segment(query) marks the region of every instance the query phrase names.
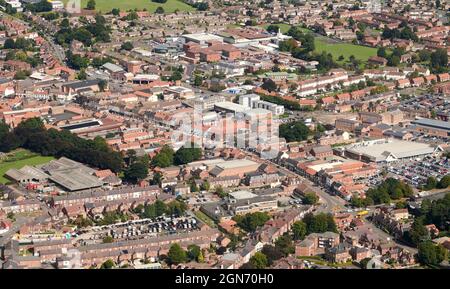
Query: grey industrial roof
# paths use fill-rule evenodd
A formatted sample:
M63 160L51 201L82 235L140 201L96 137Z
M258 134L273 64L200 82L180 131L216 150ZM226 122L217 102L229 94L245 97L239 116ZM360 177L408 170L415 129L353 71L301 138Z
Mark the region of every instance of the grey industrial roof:
M112 72L120 72L125 70L121 67L115 64L111 63L108 62L103 65L104 68Z
M385 161L388 156L391 155L398 159L413 157L421 155L433 153L436 148L428 144L421 143L408 141L396 140L380 140L372 142L363 142L347 146L346 149L348 151L357 154L365 155L370 157L374 159L378 162Z
M423 119L418 119L411 122L413 124L419 125L432 127L440 129L449 130L450 130L450 122L443 121L431 119L421 118Z
M54 171L50 172L51 176L50 177L51 180L61 186L71 191L74 191L86 189L100 187L104 184L97 177L87 174L80 169L76 168L74 169L69 169Z
M95 170L86 166L81 163L72 160L64 157L59 158L61 159L49 161L49 163L38 166L36 166L44 171L50 172L59 170L72 169L76 168L79 169L85 173L90 175L95 173Z
M34 167L29 166L25 166L19 170L15 169L11 169L6 172L5 175L14 180L29 179L46 179L49 177L46 173L39 169Z

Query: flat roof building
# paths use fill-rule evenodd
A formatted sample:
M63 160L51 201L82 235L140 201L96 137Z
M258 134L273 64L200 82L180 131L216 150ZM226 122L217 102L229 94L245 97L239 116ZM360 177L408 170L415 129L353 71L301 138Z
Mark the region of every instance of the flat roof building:
M233 176L237 175L242 176L247 173L256 171L260 165L258 163L250 160L244 159L234 160L226 161L219 163L208 172L215 177Z
M197 33L193 34L186 34L181 37L185 38L186 42L194 42L203 45L207 43L207 42L216 41L223 42L223 37L218 36L213 34L205 33Z
M214 108L215 110L225 112L237 114L238 113L244 113L250 111L251 109L250 107L246 107L242 105L230 102L228 102L224 101L226 102L222 102L216 103L214 104Z
M383 139L379 140L365 141L353 144L345 147L345 155L348 157L366 162L387 162L396 161L402 159L410 159L430 155L442 151L442 148L423 143L391 139Z

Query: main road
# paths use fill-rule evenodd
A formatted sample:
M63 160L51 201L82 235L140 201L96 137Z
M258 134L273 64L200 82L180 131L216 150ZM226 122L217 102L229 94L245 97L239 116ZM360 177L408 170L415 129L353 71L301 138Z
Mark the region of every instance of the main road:
M284 173L288 176L295 177L299 177L302 181L315 188L315 191L318 195L320 199L320 204L317 209L317 212L331 212L341 211L345 209L346 201L341 198L337 196L331 195L325 191L317 185L311 181L296 173L270 160L264 159L259 158L254 152L245 151L247 155L253 160L257 162L261 162L275 166Z

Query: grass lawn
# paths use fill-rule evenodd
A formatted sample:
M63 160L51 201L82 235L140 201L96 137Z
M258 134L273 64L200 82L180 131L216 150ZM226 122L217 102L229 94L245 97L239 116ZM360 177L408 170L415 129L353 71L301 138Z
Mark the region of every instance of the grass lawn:
M315 51L321 53L325 51L332 54L335 61L340 62L338 59L340 55L344 56L344 61L347 61L351 55L354 55L356 59L366 62L368 58L377 54L377 49L375 48L368 47L346 43L329 43L324 39L320 37L315 37L315 47L316 47Z
M212 228L213 228L217 227L213 220L205 214L199 210L194 212L195 216L203 222L205 223Z
M19 169L27 165L37 165L45 163L55 158L52 157L46 157L33 154L26 150L19 149L17 151L10 153L6 159L0 162L0 183L4 184L9 181L5 178L4 179L4 174L10 169L14 168Z
M165 3L156 3L149 0L96 0L96 10L102 13L106 13L110 12L114 8L118 8L122 11L126 11L128 10L137 8L138 10L142 10L145 8L151 12L155 12L156 8L160 6L164 9L166 13L170 13L176 10L183 11L194 11L195 8L178 0L169 0ZM81 8L86 8L88 0L81 0ZM65 4L70 0L63 0Z
M277 23L272 25L278 25L276 26L280 27L282 33L285 34L286 34L291 27L291 25L283 23ZM261 26L263 27L261 28L267 29L268 26L272 24L265 24Z
M292 26L292 25L284 23L273 23L273 25L276 25L280 27L282 33L285 34L287 33ZM313 32L310 29L301 27L298 26L298 27L302 32L307 33ZM265 29L267 29L268 26L272 24L268 23L267 24L261 25L259 26Z

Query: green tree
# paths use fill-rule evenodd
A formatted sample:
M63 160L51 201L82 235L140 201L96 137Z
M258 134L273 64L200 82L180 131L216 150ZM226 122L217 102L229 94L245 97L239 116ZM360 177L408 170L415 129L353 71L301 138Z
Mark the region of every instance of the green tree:
M87 77L87 75L85 69L82 69L77 75L77 79L81 80L85 80Z
M105 90L108 86L108 82L106 80L102 79L98 82L99 89L101 92L105 91Z
M88 67L89 63L89 59L80 55L76 54L75 55L73 54L69 51L67 54L67 62L70 67L79 70L84 69Z
M122 19L125 20L130 21L137 20L139 17L136 12L137 11L131 11Z
M202 151L201 148L196 147L195 148L193 144L189 147L182 147L178 150L177 151L174 156L174 161L176 165L181 165L189 163L200 159L202 155Z
M305 237L307 233L307 228L306 224L302 221L296 221L292 226L293 236L294 240L303 240Z
M204 261L204 257L202 252L201 250L197 258L197 262L200 263L204 263L205 259Z
M109 259L103 263L100 268L103 269L111 269L115 267L115 264L113 260Z
M437 187L441 189L446 188L448 188L450 185L450 175L444 175L446 176L442 177L437 186Z
M11 38L7 38L4 43L3 45L3 49L15 49L15 41Z
M301 121L295 121L297 122L287 123L281 124L279 128L279 136L285 138L287 142L300 141L306 140L307 139L310 132L309 128Z
M170 80L173 81L177 81L182 79L183 77L182 73L180 71L176 70L175 69L172 73L171 77L170 75Z
M378 48L377 52L377 56L381 57L386 58L387 54L386 49L383 47L379 47L381 48Z
M192 244L187 247L187 254L190 260L193 260L199 262L199 258L202 253L200 247L198 245Z
M448 67L448 57L447 50L445 49L438 49L431 53L430 61L430 65L433 71L440 72L445 72Z
M267 267L268 265L268 261L266 256L261 252L256 252L250 259L250 263L257 269L263 269Z
M87 2L87 6L86 9L89 10L95 10L96 6L96 4L95 0L90 0Z
M270 217L267 213L261 212L257 212L253 213L249 213L244 215L237 215L232 218L237 222L237 225L248 232L253 232L259 227L265 224L270 218Z
M285 255L283 256L287 256L294 253L295 252L295 248L292 237L288 234L284 234L277 239L275 243L275 247L276 247Z
M389 66L393 66L394 67L399 65L400 63L400 57L395 55L390 55L392 56L388 57L388 64Z
M303 199L303 201L305 204L314 205L319 201L319 197L313 192L308 192L310 193L306 193Z
M154 173L151 183L152 185L156 185L160 186L163 178L162 174L158 172L157 172L155 173Z
M174 162L174 152L172 148L167 145L164 145L157 155L151 160L151 165L157 167L165 168L166 167L172 166Z
M23 80L27 78L27 77L31 75L30 71L26 70L20 70L15 73L14 78L16 80Z
M9 132L9 127L2 119L0 122L0 140L2 140Z
M130 165L128 169L125 170L124 175L124 179L129 182L135 183L141 180L146 178L148 174L148 167L144 164L140 162L136 162Z
M103 243L111 243L115 240L110 236L107 236L103 238Z
M434 265L434 266L438 265L447 258L447 250L440 245L436 245L434 244L430 241L426 241L419 244L418 249L418 259L420 263L427 265Z
M218 186L216 189L216 194L221 198L223 198L227 196L227 195L224 191L223 187L222 186Z
M134 47L132 43L128 41L126 42L125 42L121 45L120 49L123 50L131 51Z
M201 189L205 191L209 191L211 186L210 185L209 181L207 180L205 180L201 185Z
M279 49L280 51L284 51L291 52L298 47L298 44L296 40L294 39L289 39L287 40L281 41L279 44Z
M28 4L24 7L28 10L32 12L48 12L52 10L52 4L46 0L42 0L42 1L32 4Z
M277 86L274 81L270 79L266 79L262 85L261 87L266 90L270 92L273 92L277 90Z
M7 214L7 218L10 220L15 221L16 220L15 215L13 212L10 212Z
M410 230L408 232L409 238L412 243L416 245L420 243L430 239L430 235L427 229L424 225L423 222L423 218L415 218Z
M158 14L164 14L165 12L164 8L160 6L156 8L155 13Z
M175 243L171 245L167 256L168 256L170 263L175 264L183 263L187 261L187 256L186 251L184 251L178 243Z
M209 9L209 5L208 2L198 2L194 4L194 7L196 7L198 11L205 11Z
M190 191L193 192L198 192L199 190L199 188L194 179L193 178L190 182Z
M430 61L431 57L431 51L424 49L422 50L420 50L418 54L419 54L419 57L420 61L425 62Z
M184 202L176 200L175 200L171 202L166 206L165 214L171 215L182 216L185 212L187 210L187 206Z
M111 14L115 16L119 16L120 12L120 9L118 8L114 8L111 10Z
M277 247L272 245L266 245L268 244L264 245L261 251L267 258L268 262L268 265L272 265L274 261L278 260L284 257L284 253Z
M194 78L194 86L197 86L198 87L202 85L203 83L203 77L200 75L196 74Z
M306 225L307 230L307 234L316 233L323 233L329 231L333 232L337 232L337 227L331 214L320 213L316 215L311 214L313 213L307 213L303 219L303 221Z
M431 176L430 175L427 179L427 181L425 187L426 190L430 190L435 189L438 183L438 182L435 177Z
M279 29L280 29L278 25L274 24L270 24L266 29L269 33L278 33Z

